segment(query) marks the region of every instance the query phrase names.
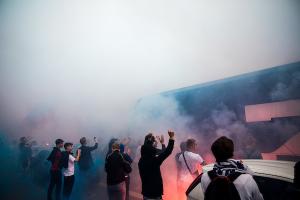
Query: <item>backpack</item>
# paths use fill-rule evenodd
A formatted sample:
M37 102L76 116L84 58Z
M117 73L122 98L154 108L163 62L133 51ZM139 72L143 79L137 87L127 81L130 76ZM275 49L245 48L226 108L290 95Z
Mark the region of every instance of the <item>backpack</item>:
M211 182L208 186L206 191L204 200L239 200L241 199L237 190L233 182L243 173L235 172L233 173L228 176L220 176L213 170L209 171L208 174L209 178L210 176Z
M63 153L62 151L62 155L59 165L60 169L64 168L68 168L69 154L68 152L64 151Z

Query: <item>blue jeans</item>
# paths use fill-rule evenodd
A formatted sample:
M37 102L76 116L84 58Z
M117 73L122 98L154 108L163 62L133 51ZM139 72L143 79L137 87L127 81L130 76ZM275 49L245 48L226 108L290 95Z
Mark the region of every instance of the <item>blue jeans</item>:
M107 189L109 200L125 200L126 196L126 186L125 182L121 182L121 183L114 185L109 185L108 184Z

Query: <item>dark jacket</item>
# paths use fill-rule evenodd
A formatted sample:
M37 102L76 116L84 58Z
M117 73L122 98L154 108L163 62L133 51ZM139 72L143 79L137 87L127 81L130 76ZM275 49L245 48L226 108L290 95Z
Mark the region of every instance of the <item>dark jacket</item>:
M92 151L98 148L98 143L95 143L95 145L91 147L87 146L82 146L78 149L81 149L81 156L79 161L78 164L80 170L89 170L93 165L93 161L92 157L91 152Z
M138 163L139 167L139 171L142 182L142 194L147 197L150 198L154 198L159 197L163 195L163 183L161 174L160 170L160 166L163 162L172 152L174 145L174 140L170 139L167 148L162 152L158 155L156 155L157 151L152 145L148 145L148 144L142 146L141 151L141 158Z
M106 157L105 165L105 169L107 173L107 184L110 185L115 185L125 181L125 178L126 174L130 173L132 169L129 163L123 158L122 154L118 151L114 151Z
M51 166L51 170L54 171L60 171L61 169L61 163L62 153L60 149L56 147L54 147L52 151L48 157L47 160L50 161L52 165Z
M164 150L165 152L166 147L165 144L162 144L162 148L160 149L156 148L156 155L158 155L162 153Z

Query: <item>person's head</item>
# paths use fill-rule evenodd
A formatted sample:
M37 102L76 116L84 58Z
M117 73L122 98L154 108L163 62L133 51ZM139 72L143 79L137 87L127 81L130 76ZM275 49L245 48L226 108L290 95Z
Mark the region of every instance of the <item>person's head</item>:
M69 152L71 152L73 149L73 144L71 143L65 143L64 146L65 150Z
M112 149L113 153L115 151L120 151L120 144L117 142L116 142L112 144Z
M186 151L186 142L181 142L180 144L180 148L181 152L182 152Z
M61 139L56 139L55 143L57 148L62 148L64 144L64 141Z
M84 146L85 145L87 144L87 140L86 137L82 137L80 140L80 144Z
M234 145L232 140L224 136L221 137L214 141L211 147L211 150L217 162L220 162L225 161L233 157L234 149Z
M110 150L112 149L112 145L119 140L117 138L113 138L111 139L110 140L108 144L109 151Z
M194 139L188 139L186 142L186 150L189 151L194 152L196 149L197 143L196 145L196 140Z
M151 133L150 133L145 136L144 145L151 145L155 147L157 146L157 142L154 135Z
M294 184L299 190L300 186L300 161L299 161L295 164L294 169Z

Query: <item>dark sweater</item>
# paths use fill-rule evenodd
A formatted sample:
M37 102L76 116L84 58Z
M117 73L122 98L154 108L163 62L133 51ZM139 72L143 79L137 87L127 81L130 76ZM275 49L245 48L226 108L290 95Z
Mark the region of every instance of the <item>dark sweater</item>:
M157 150L152 146L150 145L143 145L141 149L141 158L138 164L139 166L139 171L142 182L142 194L147 197L150 198L154 198L159 197L163 195L163 183L160 168L160 166L163 162L172 152L174 145L174 140L170 139L167 148L162 152L158 155L156 155Z
M98 148L98 143L95 143L95 145L91 147L87 146L82 146L78 149L81 149L81 154L80 159L78 163L79 169L82 170L89 170L93 165L93 160L91 155L91 151L92 151Z
M59 148L55 147L54 147L52 151L48 157L47 160L51 162L51 171L60 171L61 169L61 163L62 153Z
M119 151L114 151L106 157L105 165L105 169L107 173L107 185L115 185L125 181L125 178L126 174L130 173L131 171L132 170L130 165L129 162L125 161L125 160Z

